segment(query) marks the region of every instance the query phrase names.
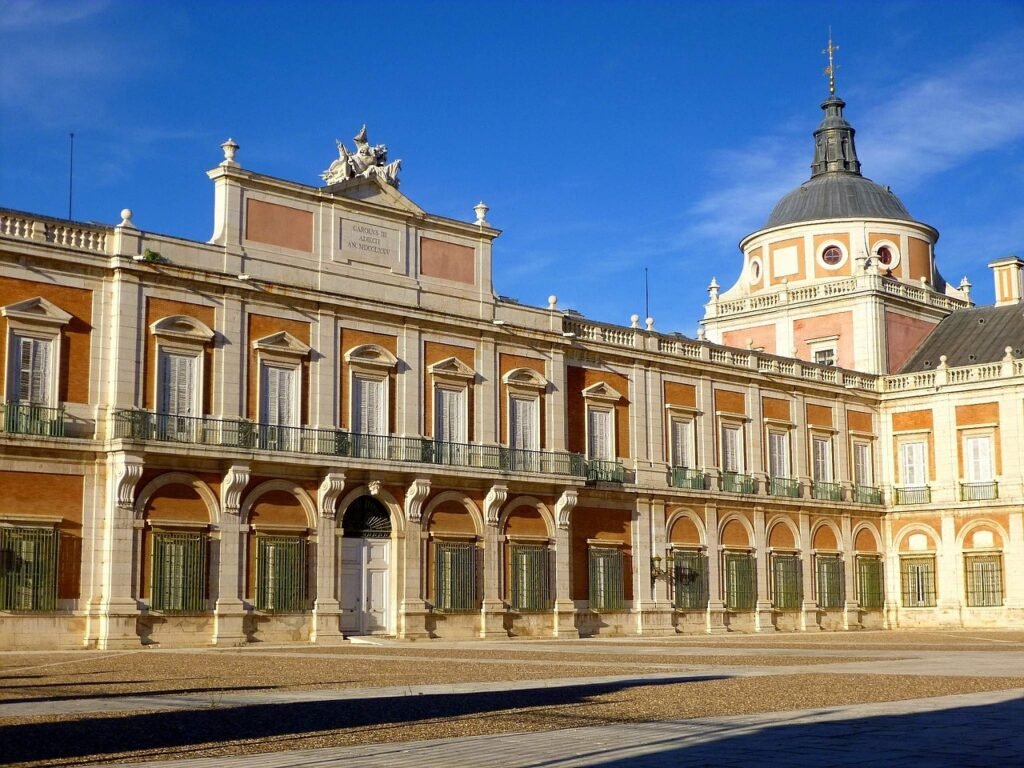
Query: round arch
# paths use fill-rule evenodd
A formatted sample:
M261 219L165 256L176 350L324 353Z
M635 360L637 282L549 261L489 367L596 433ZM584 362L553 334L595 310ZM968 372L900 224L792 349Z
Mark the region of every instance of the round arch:
M778 525L788 529L791 533L794 544L794 548L802 552L804 548L800 535L798 527L788 516L779 514L772 517L766 523L766 533L765 537L766 547L771 540L772 532ZM813 535L811 540L813 541Z
M1001 539L1001 549L1005 548L1008 539L1007 534L1003 527L995 521L983 518L984 519L973 520L963 526L957 536L956 540L957 548L963 551L967 535L980 528L985 529L990 529L999 535Z
M838 550L844 551L848 549L840 528L833 520L824 519L817 521L810 531L810 549L816 549L814 542L819 531L823 528L828 528L832 533L835 539Z
M688 519L693 523L698 533L700 545L706 547L707 541L706 528L703 521L697 513L690 509L685 507L679 507L672 511L666 520L665 531L666 544L670 546L672 543L669 536L676 523L681 519Z
M403 535L404 516L402 508L393 495L383 488L379 488L376 494L372 493L369 485L361 485L356 487L335 503L337 526L342 525L344 513L353 502L362 496L368 495L374 498L388 510L391 520L392 536Z
M170 472L159 475L149 482L137 496L134 512L136 519L143 519L148 504L159 490L171 485L183 485L189 487L197 493L207 507L210 523L215 525L219 523L220 517L220 506L216 495L205 482L192 474L180 472Z
M911 523L901 529L894 539L893 543L895 552L900 553L904 541L911 535L915 533L923 533L927 535L930 540L932 547L932 551L937 550L940 538L935 529L924 523Z
M469 497L459 491L444 491L429 501L422 515L422 525L424 530L428 529L430 518L436 508L445 502L454 501L460 504L469 512L474 528L475 534L482 538L484 534L483 520L481 511Z
M247 494L240 508L240 520L247 524L250 522L250 516L252 509L262 496L273 491L283 491L291 494L296 497L302 507L307 519L307 528L315 530L317 523L317 516L315 506L307 491L302 488L292 481L276 479L263 482Z
M867 531L874 541L875 545L875 551L878 555L883 553L882 540L880 533L874 526L867 522L862 521L852 528L851 537L852 548L856 549L856 543L861 531Z
M736 513L728 513L719 521L718 532L718 536L720 545L724 546L722 535L729 524L734 521L738 523L742 527L746 534L748 543L747 548L753 549L755 545L754 533L752 525L743 515Z
M498 522L498 532L504 531L509 515L519 509L525 507L536 509L544 521L549 537L555 538L555 527L553 515L545 504L533 496L518 496L503 505Z

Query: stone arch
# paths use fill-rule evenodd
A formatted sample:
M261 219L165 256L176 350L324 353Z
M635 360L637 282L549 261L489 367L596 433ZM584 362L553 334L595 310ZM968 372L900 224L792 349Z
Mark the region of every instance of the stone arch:
M317 518L315 505L307 491L292 481L286 480L270 480L262 483L251 490L246 496L240 508L240 519L246 523L250 523L251 514L253 509L263 496L275 492L282 492L289 493L297 499L306 516L306 528L315 530L317 523Z
M845 549L843 537L840 529L833 521L826 519L818 521L812 528L810 535L811 545L813 550L841 551ZM821 532L828 531L827 535ZM831 541L826 537L831 536ZM828 546L828 544L834 544L834 546Z
M934 528L924 523L911 523L901 529L894 539L894 548L898 553L903 551L903 545L910 536L916 533L923 533L931 540L931 547L929 551L937 551L940 537Z
M684 530L689 523L696 530L697 542L677 542L687 544L698 544L705 547L707 543L706 530L703 521L693 510L684 507L675 509L666 520L666 542L670 547L674 542L674 535L677 524Z
M735 513L724 515L719 526L719 540L722 546L727 547L740 547L750 549L754 549L754 532L750 522L743 516ZM746 543L741 544L736 541L737 537L734 532L738 529L742 529L745 535Z
M852 530L853 547L855 551L867 552L882 553L882 541L879 533L874 526L866 522L860 522ZM858 545L861 540L862 534L871 538L874 549L865 549Z
M432 517L437 509L447 502L455 502L461 505L469 514L473 527L475 535L482 538L484 534L483 518L480 510L474 502L466 495L457 491L443 491L428 502L422 516L424 530L429 530Z
M504 533L509 518L513 513L525 507L530 508L538 512L545 526L549 538L555 538L555 524L553 515L545 504L533 496L520 496L505 504L500 514L498 524L498 530Z
M210 524L216 525L220 519L220 506L216 495L205 482L192 474L180 472L168 472L157 476L147 484L137 496L134 513L136 518L141 520L145 517L148 505L159 492L166 487L174 485L180 485L188 487L193 490L206 505Z
M405 519L402 506L389 491L383 488L378 488L376 493L371 492L370 485L361 485L356 487L335 503L335 514L338 526L342 526L344 513L355 500L365 495L373 497L389 511L392 533L393 537L403 532L403 526Z
M968 535L976 532L980 530L989 530L999 538L998 545L994 542L993 547L1000 549L1004 549L1007 541L1007 534L1003 527L994 521L983 518L984 519L973 520L963 526L957 536L956 540L958 548L962 551L968 551L974 548L973 543L968 547Z
M782 515L776 515L768 521L766 528L766 538L767 546L771 548L803 550L798 528L789 517ZM784 538L788 535L788 539Z

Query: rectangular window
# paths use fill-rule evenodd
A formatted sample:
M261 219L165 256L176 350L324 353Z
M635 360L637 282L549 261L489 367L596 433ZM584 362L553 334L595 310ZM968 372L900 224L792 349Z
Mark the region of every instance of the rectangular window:
M834 347L827 347L829 348L818 349L813 352L813 362L817 364L829 366L835 365L836 351Z
M742 427L730 425L723 425L721 431L722 471L738 473L743 472L742 433Z
M834 555L815 555L816 572L817 602L819 609L838 609L843 607L844 593L844 570L842 557Z
M270 612L299 612L305 610L306 594L306 541L300 536L257 536L255 540L257 548L255 609Z
M589 605L592 610L621 610L624 606L624 589L623 554L620 549L611 547L590 547L589 552Z
M707 608L709 596L708 583L708 559L706 553L695 551L675 551L674 556L674 569L675 609L680 610L703 610Z
M615 457L612 445L613 436L612 421L613 411L594 408L588 408L588 458L599 460L611 460Z
M160 384L159 411L164 414L171 415L192 416L197 415L195 404L195 377L197 368L195 356L175 353L162 352L159 359L160 369Z
M443 442L460 443L467 443L467 406L466 389L456 390L440 387L436 387L435 392L434 434L435 440Z
M385 381L381 379L352 375L352 397L351 410L352 432L358 434L381 435L386 434L386 422Z
M297 369L268 365L262 365L262 411L260 421L269 425L292 426L298 424L296 391Z
M921 487L927 485L926 476L925 453L926 444L922 441L900 443L901 483L907 487Z
M796 610L800 608L802 597L802 576L801 561L798 556L787 554L772 554L771 558L772 568L772 594L774 607L779 610Z
M901 582L903 603L904 607L932 607L936 604L935 561L934 556L901 558Z
M863 486L872 486L873 482L871 451L870 443L857 441L853 443L854 473L854 481L856 485Z
M679 467L690 468L695 467L693 445L693 420L674 418L670 421L671 457L672 467Z
M812 437L812 460L813 479L817 482L830 483L833 479L832 442L831 438L825 437Z
M968 482L991 482L994 478L994 470L992 444L992 437L988 435L966 437L964 441L965 455L965 466L966 478Z
M166 612L196 612L205 610L207 537L200 533L182 533L154 532L152 538L153 547L152 564L152 594L151 605L154 610Z
M730 552L724 555L724 562L726 597L726 606L731 610L752 610L755 604L756 594L755 557L751 554Z
M987 555L968 555L964 557L967 605L971 607L978 607L1001 606L1003 602L1002 573L1002 557L996 553Z
M857 587L859 604L861 608L870 609L880 609L884 606L883 573L883 564L881 558L872 556L857 556Z
M14 362L15 370L11 379L13 386L10 395L10 400L36 405L49 406L51 401L51 373L53 340L14 335L12 339L14 348L11 357Z
M11 611L51 611L56 609L57 593L58 533L55 528L25 527L0 527L0 610Z
M514 611L543 611L550 607L550 592L549 573L550 551L547 546L537 545L511 545L509 550L510 560L510 603Z
M509 444L511 448L534 451L540 449L539 432L539 402L537 398L509 397Z
M477 610L478 606L476 584L476 546L470 542L434 541L435 609L442 612L465 612Z
M789 465L788 434L784 432L770 431L768 435L769 453L769 473L771 477L784 478L789 478Z

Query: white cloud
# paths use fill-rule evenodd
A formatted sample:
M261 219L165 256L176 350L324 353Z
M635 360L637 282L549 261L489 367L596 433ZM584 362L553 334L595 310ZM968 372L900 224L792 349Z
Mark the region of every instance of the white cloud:
M84 19L103 11L109 4L107 0L5 0L0 3L0 30L23 30L33 28L47 28Z

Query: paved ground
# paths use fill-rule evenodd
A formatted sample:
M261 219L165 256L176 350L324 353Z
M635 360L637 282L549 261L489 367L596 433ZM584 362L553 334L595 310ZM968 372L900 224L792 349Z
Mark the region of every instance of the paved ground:
M876 763L970 765L1017 764L1024 751L1024 632L918 632L588 640L575 642L532 641L347 644L335 647L256 647L222 650L41 653L0 653L0 762L22 765L72 765L150 760L161 766L314 766L351 762L364 766L414 766L729 765L754 763L836 765Z

